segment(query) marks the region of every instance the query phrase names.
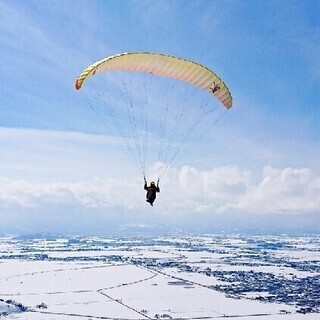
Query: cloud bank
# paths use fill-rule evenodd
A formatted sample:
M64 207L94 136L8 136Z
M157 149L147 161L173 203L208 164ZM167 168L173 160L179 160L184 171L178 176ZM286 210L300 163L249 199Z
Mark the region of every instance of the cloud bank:
M192 212L217 214L231 212L263 214L311 212L320 210L320 177L314 175L310 169L304 168L288 168L280 169L269 167L264 168L260 180L255 182L251 172L234 166L215 167L210 170L200 171L190 166L185 166L180 169L171 169L161 184L161 191L157 201L158 210L165 214L179 211L179 214ZM27 208L53 204L74 204L89 208L109 208L120 207L124 209L141 209L145 208L143 187L136 181L127 181L122 178L108 178L104 179L96 178L75 182L37 182L5 178L0 178L0 203L2 207L14 207Z

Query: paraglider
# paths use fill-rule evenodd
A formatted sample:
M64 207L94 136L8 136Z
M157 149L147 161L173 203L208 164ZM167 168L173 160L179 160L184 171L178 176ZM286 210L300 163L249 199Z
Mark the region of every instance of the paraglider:
M160 192L159 182L165 173L176 164L178 159L187 154L193 147L212 127L223 115L219 115L216 119L212 119L213 112L218 109L229 110L232 106L232 96L226 84L210 69L196 62L164 54L143 52L130 52L113 55L99 61L86 68L76 79L75 86L77 90L81 89L85 81L91 77L97 80L97 86L89 90L89 106L98 116L110 134L139 171L144 178L145 183L144 188L147 192L147 201L152 206L156 198L156 194ZM146 177L146 166L148 161L153 164L158 162L158 182L147 186ZM213 107L212 96L218 99L224 108ZM153 88L152 81L157 81ZM158 155L157 159L150 159ZM166 78L169 83L164 83Z
M201 88L216 96L221 103L228 109L232 107L232 98L229 90L223 81L212 71L198 63L167 55L154 53L140 52L130 52L128 53L123 53L111 56L101 60L91 65L80 74L76 80L75 87L78 91L82 87L83 83L87 78L97 74L109 71L124 71L148 73L158 76L172 78L174 79L188 82Z
M156 193L159 193L160 191L159 185L159 181L157 181L157 186L153 180L148 188L147 183L145 176L144 178L144 182L145 182L144 186L144 190L146 190L147 191L146 196L146 202L148 202L152 207L156 197Z

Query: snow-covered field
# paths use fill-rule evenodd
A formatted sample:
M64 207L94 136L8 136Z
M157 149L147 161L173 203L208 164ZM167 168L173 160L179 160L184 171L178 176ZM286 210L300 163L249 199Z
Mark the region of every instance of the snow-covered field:
M206 235L194 237L175 237L120 239L87 238L59 239L16 239L12 237L0 237L0 315L9 319L42 320L59 319L202 319L239 318L246 320L292 320L299 319L311 320L320 318L320 239L316 237L250 237L238 236L226 237Z

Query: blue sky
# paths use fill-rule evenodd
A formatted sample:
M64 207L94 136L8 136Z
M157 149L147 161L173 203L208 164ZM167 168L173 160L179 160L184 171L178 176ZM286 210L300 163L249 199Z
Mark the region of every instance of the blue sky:
M237 227L256 229L272 229L272 225L287 226L291 230L319 230L320 188L320 94L320 6L319 1L75 1L46 1L0 1L0 84L1 88L0 121L0 232L31 232L35 231L100 233L133 228L168 230L184 229L204 232ZM208 136L198 145L198 152L174 166L162 181L162 190L152 211L144 202L144 192L141 187L141 178L113 142L88 106L83 94L74 90L74 80L81 71L94 62L110 55L129 51L148 51L168 54L196 61L215 71L228 85L233 95L234 106Z

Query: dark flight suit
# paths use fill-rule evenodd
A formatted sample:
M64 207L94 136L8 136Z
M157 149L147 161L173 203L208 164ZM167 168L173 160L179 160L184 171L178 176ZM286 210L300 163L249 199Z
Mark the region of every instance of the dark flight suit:
M150 203L151 206L153 206L153 202L155 201L156 197L156 193L161 191L158 185L151 185L148 187L146 182L145 181L144 188L147 192L146 197L146 201Z

